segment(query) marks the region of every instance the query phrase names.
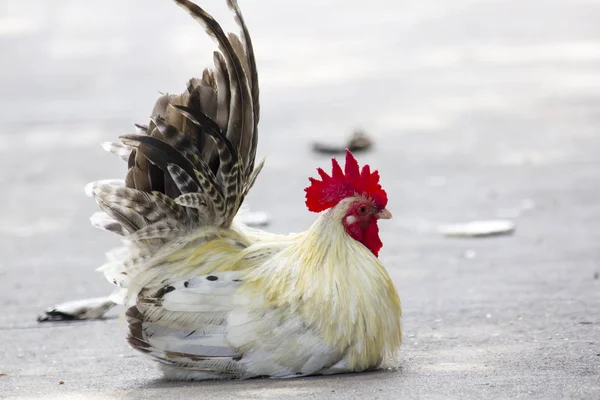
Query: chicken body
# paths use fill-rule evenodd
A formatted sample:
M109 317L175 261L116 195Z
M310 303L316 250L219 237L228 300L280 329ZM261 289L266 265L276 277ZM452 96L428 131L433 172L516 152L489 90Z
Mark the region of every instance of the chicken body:
M130 324L129 342L137 349L147 353L161 363L168 377L180 379L211 379L227 377L244 378L259 376L284 377L361 371L378 367L386 356L393 357L401 342L400 317L400 302L392 282L380 261L362 245L348 236L340 221L352 199L348 199L319 217L307 232L285 236L269 235L242 226L228 230L203 229L151 261L150 268L131 283L131 290L142 288L136 295L138 304L127 312ZM153 264L169 269L169 277L166 282L161 268L152 268Z
M227 1L242 29L242 40L233 34L225 35L218 24L204 10L187 0L175 0L218 40L220 51L215 53L215 71L206 70L201 80L191 79L186 92L179 96L165 95L158 100L149 126L139 126L140 134L123 136L120 144L108 144L104 147L128 161L129 169L125 181L102 181L92 184L91 191L103 212L93 218L95 226L123 235L125 246L108 254L108 263L100 268L108 280L119 286L129 326L128 343L160 363L167 377L174 379L248 378L257 376L286 377L361 371L378 367L387 358L393 358L401 343L400 301L390 277L376 255L381 247L376 220L392 216L385 208L388 199L378 183L378 174L365 167L361 173L354 157L348 152L345 177L335 161L332 178L319 169L323 182L312 180L312 189L307 191L307 205L311 211L324 211L306 232L281 236L246 227L234 221L239 207L263 165L254 166L257 139L258 107L258 82L250 38L236 1Z

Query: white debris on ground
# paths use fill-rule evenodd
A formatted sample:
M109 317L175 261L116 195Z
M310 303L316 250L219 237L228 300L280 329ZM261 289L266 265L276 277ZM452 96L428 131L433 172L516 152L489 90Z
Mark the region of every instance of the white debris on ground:
M103 318L106 313L116 305L110 297L97 297L61 303L47 309L40 315L38 317L38 322L76 320L90 320Z
M459 237L472 238L493 236L502 235L508 235L513 234L516 228L516 224L512 221L506 220L489 220L485 221L476 221L460 224L453 224L443 225L438 228L438 232L448 237Z

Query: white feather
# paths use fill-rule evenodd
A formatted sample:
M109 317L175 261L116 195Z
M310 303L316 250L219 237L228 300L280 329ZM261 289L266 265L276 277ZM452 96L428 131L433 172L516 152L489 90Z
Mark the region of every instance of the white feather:
M205 275L185 281L174 283L171 286L176 289L164 295L162 302L162 307L166 310L171 311L200 312L209 312L230 311L233 307L232 298L241 283L242 275L238 272L225 272Z
M115 155L116 155L125 161L128 161L132 150L132 148L124 145L120 143L110 142L102 142L101 145L104 150Z
M125 181L121 179L108 179L104 180L94 181L87 184L84 189L85 192L88 197L95 197L95 192L100 186L106 185L116 187L125 187Z

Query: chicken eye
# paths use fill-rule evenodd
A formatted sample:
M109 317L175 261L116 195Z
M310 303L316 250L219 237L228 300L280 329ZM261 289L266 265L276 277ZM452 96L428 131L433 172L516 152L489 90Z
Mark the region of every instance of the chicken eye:
M367 207L363 205L359 207L357 211L360 216L364 216L367 212Z

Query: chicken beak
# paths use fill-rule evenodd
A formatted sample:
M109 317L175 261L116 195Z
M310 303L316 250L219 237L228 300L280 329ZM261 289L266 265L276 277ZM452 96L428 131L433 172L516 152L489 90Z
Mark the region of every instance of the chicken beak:
M390 219L392 218L392 214L389 210L384 208L383 210L379 211L376 215L378 219Z

